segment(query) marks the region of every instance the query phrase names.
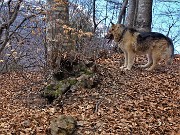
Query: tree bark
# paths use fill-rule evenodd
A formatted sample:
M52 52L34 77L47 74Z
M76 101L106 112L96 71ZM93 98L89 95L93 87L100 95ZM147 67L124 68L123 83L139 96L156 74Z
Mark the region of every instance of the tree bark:
M152 14L152 6L153 0L139 0L138 7L138 11L136 24L136 28L140 31L144 32L148 32L151 31Z
M64 27L67 26L68 26L69 20L68 1L69 0L63 0L60 2L55 2L55 0L47 0L48 6L49 6L47 10L47 29L46 27L47 33L47 39L48 57L48 63L47 64L49 68L53 71L54 71L58 68L59 64L58 66L59 53L61 53L65 50L62 49L66 49L68 42L68 37L64 31Z
M129 0L128 4L129 8L128 6L128 11L126 19L126 26L129 27L133 28L135 25L135 23L137 15L137 11L138 7L137 8L136 3L139 1L135 0Z

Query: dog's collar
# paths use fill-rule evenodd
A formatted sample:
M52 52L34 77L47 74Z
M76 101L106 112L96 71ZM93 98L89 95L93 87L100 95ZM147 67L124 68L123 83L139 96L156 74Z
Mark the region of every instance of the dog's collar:
M118 41L119 43L121 41L124 35L127 30L126 26L124 29L125 30L123 30L121 35Z

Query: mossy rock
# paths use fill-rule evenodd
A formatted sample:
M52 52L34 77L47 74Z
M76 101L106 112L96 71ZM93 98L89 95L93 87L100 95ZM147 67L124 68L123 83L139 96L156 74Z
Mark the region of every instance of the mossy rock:
M93 71L91 71L91 70L87 68L82 71L84 73L82 74L91 75L93 76Z
M67 81L71 86L76 84L77 83L77 79L75 78L70 78L66 79Z
M72 135L74 132L76 128L77 124L76 120L71 116L62 115L58 115L60 116L53 118L50 122L51 135Z
M48 99L49 102L51 103L53 100L62 95L62 90L60 88L56 88L58 87L54 84L49 84L49 85L45 87L42 93L42 96Z
M62 96L62 94L66 93L66 91L70 89L73 84L74 86L77 82L77 79L73 78L68 78L61 81L58 81L57 84L50 84L45 87L42 93L42 96L46 98L47 98L50 103L55 99L61 96Z
M98 79L95 74L89 74L91 75L83 74L81 76L77 78L78 82L77 81L77 85L85 88L89 88L90 89L95 87L96 85L97 87L97 79Z

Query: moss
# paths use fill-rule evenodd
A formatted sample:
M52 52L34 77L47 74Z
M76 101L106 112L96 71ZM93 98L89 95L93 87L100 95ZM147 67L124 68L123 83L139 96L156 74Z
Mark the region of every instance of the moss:
M62 90L60 86L59 88L54 91L54 97L56 98L62 95Z
M73 78L70 78L67 80L68 82L71 86L76 84L77 83L77 79Z
M50 85L47 85L45 89L49 90L53 90L54 85L52 84L48 84Z
M81 70L79 71L83 71L87 69L84 65L81 65L79 69Z
M63 94L62 93L61 87L57 87L57 85L51 84L49 84L49 85L45 87L43 92L42 95L43 97L47 98L50 103L55 99Z
M77 79L75 78L69 78L65 79L61 81L57 84L57 87L62 87L66 85L66 86L69 85L71 86L76 84L77 83Z
M55 89L58 89L63 87L63 80L61 81L59 81L57 85L56 83Z
M43 94L42 92L43 97L45 97L53 101L53 100L57 98L68 91L71 87L73 85L82 85L84 87L88 86L89 83L91 86L91 82L87 80L88 78L93 76L94 75L93 71L89 70L91 69L86 68L83 66L81 66L81 70L78 72L77 73L77 77L85 76L85 78L79 81L76 77L70 77L66 79L64 79L60 81L59 80L57 84L50 84L44 88ZM77 84L78 83L80 84Z
M88 69L86 69L85 71L84 69L84 74L89 75L93 75L93 71L92 71Z

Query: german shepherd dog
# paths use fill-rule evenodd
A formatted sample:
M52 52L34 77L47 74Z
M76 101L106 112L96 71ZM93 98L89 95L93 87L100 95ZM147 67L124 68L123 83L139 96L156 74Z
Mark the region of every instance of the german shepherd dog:
M160 61L164 59L166 63L166 64L170 64L172 62L174 54L174 47L171 39L167 37L160 33L154 32L140 32L135 29L126 27L122 24L113 24L112 22L112 25L109 30L105 38L110 40L108 41L114 40L117 44L118 42L118 47L120 47L123 52L125 57L125 61L123 66L119 68L123 70L131 70L132 67L134 63L135 56L138 55L144 55L146 54L148 59L148 63L139 67L147 68L148 72L154 69Z

